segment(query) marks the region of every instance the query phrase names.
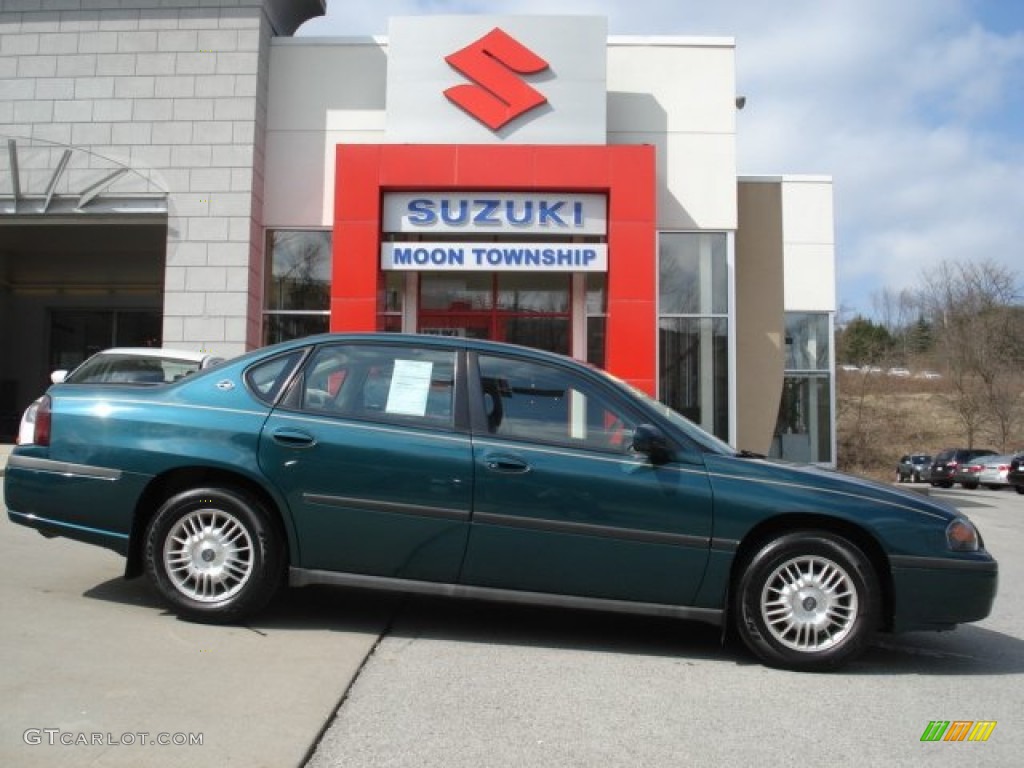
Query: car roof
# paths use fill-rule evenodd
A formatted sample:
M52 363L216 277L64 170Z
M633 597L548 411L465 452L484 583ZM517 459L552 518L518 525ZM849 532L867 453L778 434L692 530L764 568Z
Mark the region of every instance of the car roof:
M585 367L593 367L586 363L565 355L510 343L461 337L436 335L381 332L347 333L318 334L298 338L252 351L261 355L275 350L282 352L315 344L350 342L355 343L377 343L381 344L396 343L415 344L423 346L454 347L499 354L514 354L531 358L565 362L569 361Z

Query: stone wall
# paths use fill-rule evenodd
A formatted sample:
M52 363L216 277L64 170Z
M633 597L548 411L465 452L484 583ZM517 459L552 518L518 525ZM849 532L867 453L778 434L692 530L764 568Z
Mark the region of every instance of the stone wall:
M0 12L0 149L7 155L7 138L14 138L20 147L53 145L52 158L69 146L77 151L57 193L71 194L120 164L135 171L114 183L108 193L132 194L140 184L167 194L168 226L163 335L166 346L206 347L224 354L235 354L259 344L261 313L263 161L270 37L293 32L296 24L323 8L318 0L3 0ZM30 193L53 174L45 159L39 168L21 168L22 192Z

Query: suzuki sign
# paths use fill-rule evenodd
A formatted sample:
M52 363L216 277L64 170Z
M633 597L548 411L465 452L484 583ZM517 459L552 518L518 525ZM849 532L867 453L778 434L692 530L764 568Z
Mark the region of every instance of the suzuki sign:
M386 109L386 136L389 143L431 144L436 143L606 144L607 100L607 23L604 17L576 16L426 16L391 18L389 28Z
M547 102L546 97L517 76L538 73L548 69L547 62L532 52L499 28L495 28L473 44L447 57L446 61L454 68L471 80L473 84L453 86L443 93L447 98L494 131L533 109Z
M425 236L454 233L481 235L502 234L576 236L589 235L602 236L607 233L607 200L604 195L589 193L554 194L550 193L438 192L425 191L412 193L388 193L384 195L382 229L386 233L414 233Z

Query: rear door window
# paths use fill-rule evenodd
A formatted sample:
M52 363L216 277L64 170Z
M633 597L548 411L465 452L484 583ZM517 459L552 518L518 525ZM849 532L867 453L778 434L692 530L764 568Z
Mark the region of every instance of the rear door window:
M395 345L341 344L321 347L311 358L285 399L284 406L320 415L409 425L451 429L455 424L456 370L456 352L452 350Z

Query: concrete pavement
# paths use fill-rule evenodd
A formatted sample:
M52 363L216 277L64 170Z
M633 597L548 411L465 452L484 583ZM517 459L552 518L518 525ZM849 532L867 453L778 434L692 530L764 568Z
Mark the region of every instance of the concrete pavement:
M8 522L4 514L0 534L0 766L268 766L301 766L391 617L397 599L330 589L309 588L285 592L260 618L244 626L206 626L180 621L167 612L146 580L123 580L123 558L102 549L61 539L46 540L33 531Z

